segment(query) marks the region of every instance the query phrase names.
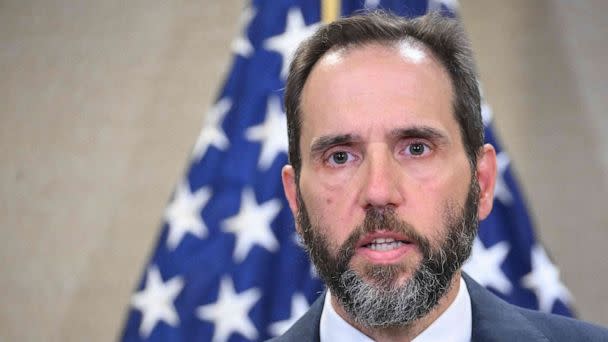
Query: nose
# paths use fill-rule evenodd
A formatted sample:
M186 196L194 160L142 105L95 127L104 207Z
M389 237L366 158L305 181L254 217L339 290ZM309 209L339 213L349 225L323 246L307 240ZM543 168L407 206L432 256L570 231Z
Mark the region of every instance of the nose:
M399 163L389 151L385 150L369 152L365 162L365 167L362 169L363 177L360 199L361 206L365 209L373 207L379 208L390 207L397 207L404 203L405 199L403 195L403 177Z

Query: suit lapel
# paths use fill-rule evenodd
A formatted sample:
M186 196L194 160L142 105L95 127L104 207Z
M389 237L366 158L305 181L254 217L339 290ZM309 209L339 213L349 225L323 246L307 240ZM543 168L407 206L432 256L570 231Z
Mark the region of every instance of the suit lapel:
M320 341L320 337L319 332L320 322L326 291L324 291L315 301L304 315L278 340L281 341L307 341L316 342Z
M494 295L484 288L463 272L463 274L471 300L472 312L472 341L548 341L544 334L540 331L512 305L508 304Z

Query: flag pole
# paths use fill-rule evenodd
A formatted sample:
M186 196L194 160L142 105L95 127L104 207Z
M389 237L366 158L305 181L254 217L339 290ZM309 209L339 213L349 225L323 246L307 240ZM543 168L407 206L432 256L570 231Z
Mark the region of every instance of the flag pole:
M341 0L322 0L322 21L326 24L331 22L335 20L339 17L340 7Z

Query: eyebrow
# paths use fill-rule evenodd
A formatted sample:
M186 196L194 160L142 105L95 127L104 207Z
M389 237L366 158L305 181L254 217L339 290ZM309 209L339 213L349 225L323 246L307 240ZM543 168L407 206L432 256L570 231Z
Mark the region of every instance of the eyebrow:
M337 135L332 135L322 136L314 139L311 145L310 149L310 153L313 157L318 155L322 153L329 148L333 146L349 144L356 142L361 140L358 135L350 134L339 134Z
M390 136L396 139L409 138L417 138L430 140L435 142L439 144L444 144L449 142L448 136L440 130L433 127L427 126L411 126L413 127L402 128L398 128L391 131Z

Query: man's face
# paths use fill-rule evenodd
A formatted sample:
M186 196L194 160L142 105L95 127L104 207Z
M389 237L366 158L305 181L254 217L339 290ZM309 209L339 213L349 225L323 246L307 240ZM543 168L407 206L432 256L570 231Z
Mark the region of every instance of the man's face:
M406 222L399 219L391 208L384 209L370 208L362 224L356 227L349 237L336 251L331 248L329 238L325 233L326 227L313 225L299 191L297 195L299 211L296 219L305 244L318 272L349 316L362 326L373 327L406 326L429 313L435 307L450 288L452 278L470 253L471 247L477 228L477 211L479 188L476 178L471 185L464 208L460 211L451 207L445 207L445 226L447 233L438 247L432 247L429 240L417 233L413 227ZM400 284L396 281L404 273L408 273L408 266L404 264L373 264L365 266L362 275L350 267L350 262L362 237L379 231L404 236L419 248L422 258L409 279Z
M458 124L453 115L451 82L448 75L426 50L414 44L402 44L396 47L369 45L346 50L331 51L322 57L314 67L304 87L301 100L302 126L300 139L302 166L298 184L293 185L293 171L284 171L283 178L290 205L298 219L297 226L322 277L344 306L352 295L369 296L369 289L378 293L397 295L409 286L409 291L419 291L413 282L436 282L437 278L421 280L421 272L443 273L443 282L449 282L454 271L436 272L451 262L456 269L468 254L476 226L479 192L464 149ZM439 298L449 284L443 284L443 288L430 288ZM396 298L389 296L387 303Z

